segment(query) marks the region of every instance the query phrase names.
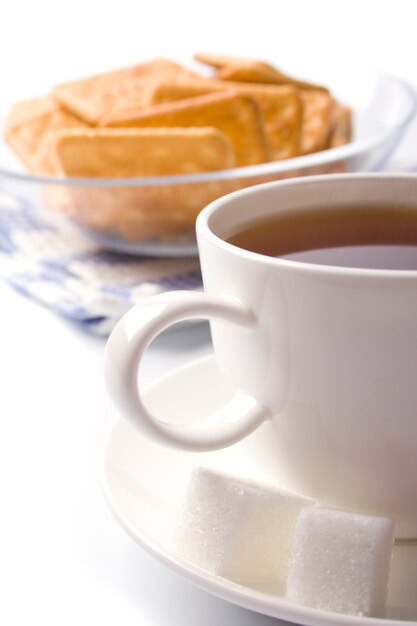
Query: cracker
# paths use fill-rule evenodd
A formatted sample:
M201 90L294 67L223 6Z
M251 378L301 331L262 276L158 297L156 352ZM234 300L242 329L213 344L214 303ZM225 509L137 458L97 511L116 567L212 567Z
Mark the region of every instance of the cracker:
M291 77L283 73L276 69L257 61L247 62L242 64L234 63L228 64L220 68L215 77L222 80L231 81L257 83L282 85L283 84L291 84L303 89L311 89L328 91L325 87Z
M267 85L233 82L228 89L240 95L252 97L258 105L263 119L266 134L269 157L272 161L293 157L299 154L302 113L302 107L299 91L295 86L287 85ZM204 93L224 91L227 82L214 79L200 79L191 81L158 83L152 91L152 103L166 102L199 96Z
M139 177L184 174L220 170L235 166L235 161L232 146L226 137L215 128L202 128L83 129L63 132L58 136L56 148L59 161L64 173L69 176L92 177Z
M106 116L135 107L146 107L149 103L149 93L155 81L168 80L190 79L198 75L172 61L160 59L130 67L121 69L68 83L55 86L54 94L64 108L91 125L96 125L101 117Z
M208 53L198 52L193 55L194 59L202 63L210 66L214 68L220 69L230 64L239 65L239 66L256 63L265 70L274 70L274 67L262 61L242 57L238 56L214 54Z
M103 126L122 127L197 127L211 126L219 129L230 141L233 146L238 166L257 164L268 160L265 134L261 116L258 106L254 100L248 96L231 93L214 93L171 103L158 105L143 111L133 111L125 115L118 115L102 120Z
M33 121L35 119L42 119L54 113L57 108L55 100L48 95L18 102L14 104L7 117L5 125L5 133L8 133L13 130Z
M331 133L329 145L331 148L343 145L349 142L352 137L352 111L347 105L336 104L333 110Z
M263 116L271 160L280 160L297 156L299 152L302 113L302 107L298 89L292 86L253 85L249 87L242 83L236 83L240 92L250 94L258 104Z
M233 91L233 86L229 86L212 80L202 80L176 82L174 81L160 81L154 84L149 94L149 105L153 106L174 101L192 98L222 91Z
M57 133L63 129L83 126L82 122L59 107L55 99L49 96L45 96L17 103L12 109L6 122L4 135L6 141L30 172L37 174L54 174L58 171L54 146L54 139Z
M39 145L40 138L42 137L49 120L54 109L54 101L46 96L36 99L19 103L13 107L5 123L4 136L5 141L27 168L31 172L37 172L37 161L36 157Z
M330 139L332 117L335 104L333 99L327 92L319 91L301 91L301 96L303 104L303 117L301 133L301 140L300 149L302 154L309 154L315 152L320 151L329 147Z

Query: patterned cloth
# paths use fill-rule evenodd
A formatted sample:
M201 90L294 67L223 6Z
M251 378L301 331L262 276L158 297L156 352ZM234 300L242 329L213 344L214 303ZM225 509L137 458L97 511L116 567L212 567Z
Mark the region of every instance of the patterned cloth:
M140 257L100 250L97 244L75 231L63 228L44 219L32 209L16 204L8 197L0 193L0 276L16 289L28 296L36 299L63 316L81 325L93 333L107 336L117 321L130 307L159 292L177 289L197 289L201 287L201 275L197 258L181 258L171 259Z

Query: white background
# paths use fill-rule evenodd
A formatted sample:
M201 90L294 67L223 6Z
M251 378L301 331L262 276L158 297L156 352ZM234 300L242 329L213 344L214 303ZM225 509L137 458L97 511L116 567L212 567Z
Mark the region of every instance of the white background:
M52 81L63 80L131 63L153 56L179 56L185 58L197 50L253 55L273 60L284 69L319 76L330 65L345 71L363 63L404 77L417 76L416 61L416 19L417 9L413 0L352 0L348 1L252 0L245 2L233 0L178 1L174 2L155 0L151 2L119 0L75 0L68 2L46 0L2 2L2 25L0 41L2 88L17 95L32 95L51 86Z
M98 457L101 438L113 416L103 388L101 366L104 341L86 335L41 306L26 300L0 283L0 623L9 626L38 623L48 626L60 624L146 626L272 625L276 621L230 605L195 588L144 553L114 521L103 500L98 481ZM284 70L319 79L331 68L352 74L361 65L399 75L417 85L416 3L410 0L385 1L244 1L211 0L190 2L77 0L70 2L38 0L14 0L1 6L0 63L0 108L21 97L30 97L48 91L54 83L160 56L188 59L195 50L247 55L272 60ZM196 327L161 337L149 351L143 374L145 383L170 368L211 350L206 326ZM408 152L417 162L417 141L408 138Z

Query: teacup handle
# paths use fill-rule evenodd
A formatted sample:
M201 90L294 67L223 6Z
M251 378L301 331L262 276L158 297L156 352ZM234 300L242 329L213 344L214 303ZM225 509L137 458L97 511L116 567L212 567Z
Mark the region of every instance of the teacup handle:
M129 310L117 324L108 339L104 358L105 380L107 389L118 411L132 422L142 433L156 441L180 448L199 451L219 449L235 443L249 434L269 417L268 410L258 403L256 399L241 391L237 391L232 399L217 411L209 416L198 420L193 424L182 425L163 422L149 412L143 403L138 383L138 372L142 357L151 341L167 327L179 321L195 318L215 319L249 328L254 327L256 322L254 314L236 299L202 293L195 293L184 291L173 291L150 298L144 304L138 305Z

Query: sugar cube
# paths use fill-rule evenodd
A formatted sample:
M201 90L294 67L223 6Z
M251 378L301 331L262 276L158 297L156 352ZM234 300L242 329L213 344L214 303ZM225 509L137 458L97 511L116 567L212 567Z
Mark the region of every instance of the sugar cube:
M314 504L310 500L283 490L240 479L205 468L197 468L191 476L183 504L183 508L176 531L176 543L179 554L184 558L212 573L245 585L274 592L283 592L290 562L296 520L301 508Z
M385 609L389 574L394 538L394 522L391 518L367 515L341 510L322 507L311 507L301 510L296 525L293 557L287 581L287 596L297 603L324 610L364 616L383 616Z

